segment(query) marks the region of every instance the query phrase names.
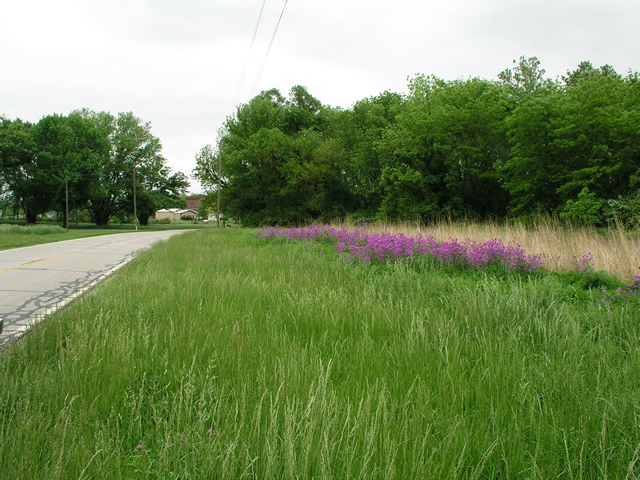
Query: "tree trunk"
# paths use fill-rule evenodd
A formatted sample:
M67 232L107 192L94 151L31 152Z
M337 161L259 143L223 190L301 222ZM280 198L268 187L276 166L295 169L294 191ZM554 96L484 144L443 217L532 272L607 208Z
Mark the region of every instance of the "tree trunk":
M109 221L109 219L107 216L99 215L101 216L96 216L95 221L96 225L101 226L107 225Z
M89 207L89 211L92 219L96 225L100 226L107 225L109 221L112 217L111 212L112 210L103 204L94 204Z

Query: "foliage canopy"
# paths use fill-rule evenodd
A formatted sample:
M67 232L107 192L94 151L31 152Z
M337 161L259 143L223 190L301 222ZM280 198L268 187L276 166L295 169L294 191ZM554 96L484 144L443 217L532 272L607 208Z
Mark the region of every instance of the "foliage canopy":
M186 176L182 172L171 173L161 152L161 141L151 133L151 124L134 116L132 112L121 113L116 117L107 112L99 112L83 109L65 116L53 114L44 117L34 126L19 120L12 121L3 118L0 124L0 178L3 196L9 197L24 210L28 223L36 223L37 216L52 210L65 211L65 182L68 192L69 208L86 208L96 224L103 225L116 215L131 215L133 207L134 169L137 212L142 225L158 208L184 206L183 196L189 184Z
M538 59L522 57L492 81L475 78L446 81L433 76L418 75L410 79L407 95L388 92L358 101L348 111L322 104L301 86L294 86L286 99L277 89L265 91L240 107L226 123L218 142L201 153L194 176L212 190L218 190L217 163L221 158L223 210L227 215L241 217L245 225L288 225L322 221L348 216L356 220L380 218L429 221L444 216L454 218L527 218L538 215L541 210L568 218L578 216L597 226L606 222L622 205L635 199L640 185L640 80L635 72L623 77L607 65L596 68L586 61L560 79L547 79ZM594 205L587 217L577 211L588 200Z

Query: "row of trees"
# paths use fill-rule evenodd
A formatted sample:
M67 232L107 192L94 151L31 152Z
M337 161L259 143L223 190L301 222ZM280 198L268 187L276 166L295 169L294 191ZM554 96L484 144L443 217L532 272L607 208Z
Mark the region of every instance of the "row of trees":
M24 211L28 223L35 223L38 216L52 210L65 212L65 183L67 188L69 209L86 209L95 224L106 225L115 215L130 216L134 209L134 176L137 212L141 224L145 224L159 207L185 207L184 195L189 185L186 175L179 172L172 174L161 154L161 144L158 138L152 135L150 123L145 123L130 112L114 116L106 112L95 112L87 109L73 112L67 116L55 115L45 116L36 124L0 117L0 193L5 204Z
M197 166L193 173L210 192L218 189L218 159L222 157L222 192L224 214L241 217L245 224L295 224L349 216L361 218L421 219L425 221L442 216L492 218L537 216L541 210L580 221L603 222L607 212L620 213L640 203L640 80L636 72L623 77L608 66L595 68L587 61L557 80L546 79L538 58L521 58L492 81L477 79L446 81L433 76L420 75L410 80L408 95L387 92L357 102L348 110L323 105L302 86L293 87L287 100L276 90L265 91L237 109L236 114L228 119L215 148L207 145L196 158Z

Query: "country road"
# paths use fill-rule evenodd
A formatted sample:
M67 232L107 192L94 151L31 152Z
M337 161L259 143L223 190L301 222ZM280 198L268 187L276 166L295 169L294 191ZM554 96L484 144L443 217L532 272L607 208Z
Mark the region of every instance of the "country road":
M30 325L42 320L44 316L64 305L132 259L137 253L158 241L166 240L173 235L181 234L190 230L175 230L154 232L134 232L92 237L0 251L0 316L4 321L3 331L0 335L0 347L22 335Z

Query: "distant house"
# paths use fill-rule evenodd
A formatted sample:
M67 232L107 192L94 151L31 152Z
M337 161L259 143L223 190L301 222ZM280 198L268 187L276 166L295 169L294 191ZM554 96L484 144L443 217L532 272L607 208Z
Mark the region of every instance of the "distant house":
M187 204L187 208L195 210L197 212L199 208L201 199L204 198L204 195L193 195L191 196L187 196L185 199Z
M166 219L175 220L179 220L183 218L187 218L194 219L197 217L197 210L191 209L192 208L185 209L172 208L168 209L163 209L156 211L155 216L156 220Z

